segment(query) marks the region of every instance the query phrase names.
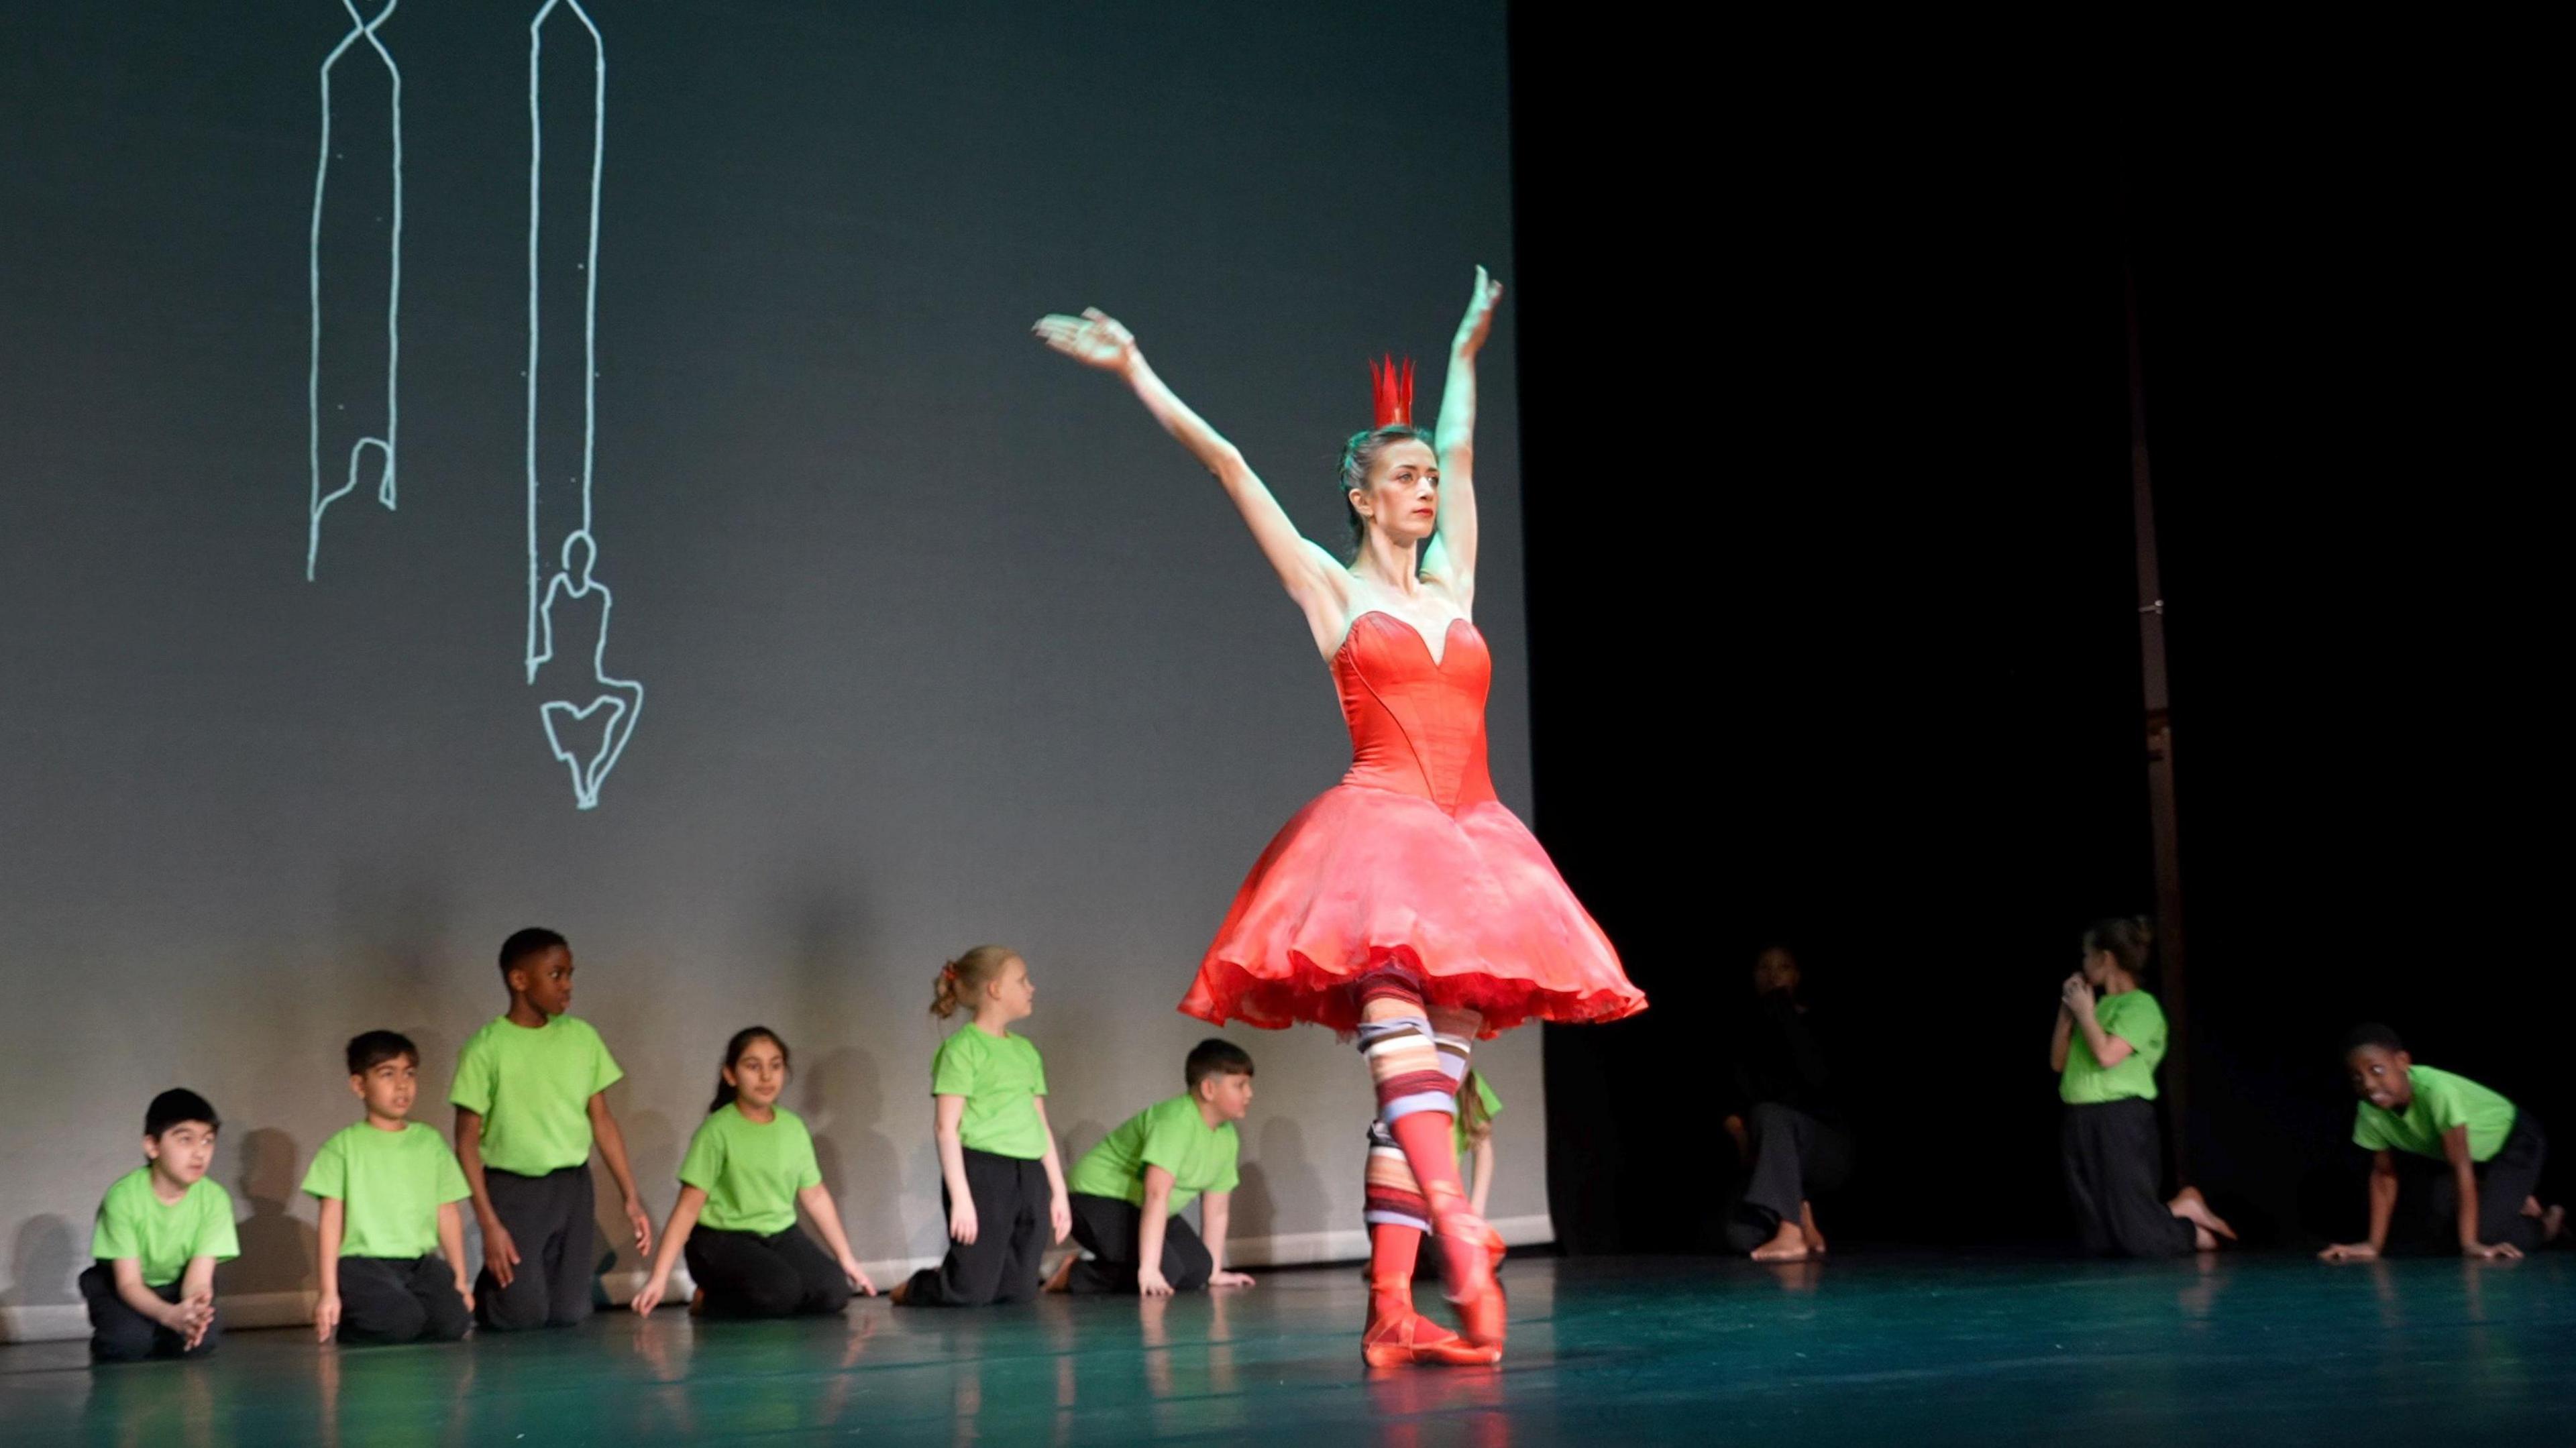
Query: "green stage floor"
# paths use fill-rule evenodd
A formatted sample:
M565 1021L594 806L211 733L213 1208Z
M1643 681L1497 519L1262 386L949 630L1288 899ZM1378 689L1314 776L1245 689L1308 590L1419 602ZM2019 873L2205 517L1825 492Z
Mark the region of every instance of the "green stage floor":
M212 1360L91 1371L78 1342L0 1348L0 1441L17 1448L59 1443L298 1445L869 1442L1042 1444L1165 1441L1359 1448L1363 1445L1734 1444L2404 1444L2411 1448L2576 1443L2576 1257L2558 1252L2519 1264L2472 1265L2445 1258L2333 1269L2298 1257L2245 1255L2206 1264L2071 1264L2007 1258L1854 1256L1783 1269L1712 1259L1513 1261L1513 1348L1503 1369L1369 1375L1356 1359L1364 1290L1352 1269L1272 1273L1251 1291L1154 1303L1054 1298L1024 1309L906 1312L864 1301L845 1320L703 1325L668 1309L646 1324L618 1312L576 1330L439 1347L319 1350L300 1332L235 1333Z

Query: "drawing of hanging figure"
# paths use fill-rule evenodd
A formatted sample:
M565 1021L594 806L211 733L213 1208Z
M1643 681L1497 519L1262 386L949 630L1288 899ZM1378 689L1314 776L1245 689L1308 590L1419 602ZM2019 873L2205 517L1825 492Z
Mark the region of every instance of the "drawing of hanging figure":
M399 0L386 0L371 20L362 16L356 0L341 0L351 28L326 55L319 69L321 136L309 237L310 362L308 378L309 477L307 579L316 575L324 514L331 504L357 490L373 470L376 499L388 512L396 507L397 373L403 215L401 73L378 34Z
M544 680L549 697L538 712L552 755L569 769L578 808L592 809L635 728L645 694L641 683L611 676L606 662L613 598L599 575L593 508L597 364L597 271L606 60L599 32L579 0L543 0L530 25L530 164L527 476L528 610L525 662L530 685ZM564 125L548 167L546 116L577 118L584 94L590 99L588 131ZM581 351L543 345L547 335L561 337L578 326ZM586 654L577 646L586 632L590 646Z

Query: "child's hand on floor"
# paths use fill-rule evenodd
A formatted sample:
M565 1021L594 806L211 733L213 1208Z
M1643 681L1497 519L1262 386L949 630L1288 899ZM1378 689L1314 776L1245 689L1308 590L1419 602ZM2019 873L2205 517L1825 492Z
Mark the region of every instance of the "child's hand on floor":
M666 1292L667 1285L664 1279L656 1276L648 1279L630 1301L630 1309L639 1316L649 1316L659 1304Z
M341 1315L342 1305L337 1293L323 1293L316 1302L314 1320L317 1343L328 1343Z
M2319 1253L2319 1259L2328 1262L2355 1262L2376 1260L2379 1255L2378 1249L2368 1243L2330 1245Z
M455 1279L454 1287L467 1313L471 1314L475 1309L476 1303L472 1280L461 1274Z
M949 1234L953 1240L964 1245L973 1245L978 1233L978 1221L975 1209L971 1200L959 1200L953 1205L950 1213Z
M2524 1255L2518 1247L2511 1243L2477 1243L2463 1246L2463 1255L2483 1260L2520 1260Z
M845 1278L854 1290L869 1296L877 1295L878 1290L853 1256L843 1255L839 1264Z
M1220 1270L1211 1275L1209 1282L1210 1288L1253 1287L1255 1281L1250 1275L1236 1271Z
M1138 1277L1140 1295L1148 1297L1167 1297L1173 1295L1173 1289L1157 1265L1150 1265L1139 1268Z
M511 1285L515 1274L513 1269L520 1259L513 1240L506 1227L495 1224L486 1231L483 1244L486 1269L491 1272L498 1286L505 1288Z

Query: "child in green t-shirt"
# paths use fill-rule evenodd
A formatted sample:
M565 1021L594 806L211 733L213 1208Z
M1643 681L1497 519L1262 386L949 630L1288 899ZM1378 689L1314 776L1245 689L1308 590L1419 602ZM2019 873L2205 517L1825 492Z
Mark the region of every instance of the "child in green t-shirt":
M1066 1186L1045 1106L1046 1087L1042 1062L1034 1045L1007 1028L1034 1012L1034 988L1024 959L1004 946L976 946L942 968L936 979L931 1014L944 1019L965 1010L970 1021L943 1041L933 1064L934 1123L951 1246L940 1268L920 1270L890 1294L896 1305L968 1305L1028 1301L1040 1290L1040 1255L1050 1241L1061 1242L1072 1228Z
M1223 1268L1232 1193L1238 1182L1239 1137L1234 1124L1247 1115L1253 1096L1254 1065L1247 1052L1225 1040L1212 1038L1196 1045L1185 1060L1186 1092L1147 1108L1122 1123L1079 1161L1068 1183L1074 1235L1084 1252L1069 1256L1048 1284L1049 1290L1159 1296L1206 1287L1252 1286L1252 1277ZM1204 1237L1178 1215L1195 1198L1200 1200Z
M2545 1135L2533 1115L2502 1095L2462 1076L2415 1063L2394 1030L2376 1023L2358 1026L2347 1039L2345 1061L2358 1103L2352 1141L2373 1153L2369 1190L2369 1233L2366 1242L2331 1244L2319 1256L2329 1262L2376 1259L2386 1247L2401 1182L2397 1152L2443 1164L2423 1171L2423 1226L2432 1234L2452 1233L2462 1255L2486 1259L2514 1259L2560 1236L2566 1216L2562 1207L2543 1208L2535 1195L2546 1156Z
M410 1039L394 1031L372 1030L351 1039L345 1051L350 1087L364 1105L364 1119L332 1135L318 1151L301 1189L319 1199L317 1341L329 1342L336 1331L343 1343L405 1343L420 1340L457 1341L468 1333L473 1304L459 1203L471 1195L453 1152L433 1128L407 1119L416 1097L419 1051Z
M111 1185L98 1208L92 1246L95 1262L78 1279L94 1330L90 1351L97 1362L131 1362L153 1357L196 1357L213 1351L219 1336L213 1294L214 1266L239 1254L229 1193L207 1177L220 1123L213 1106L192 1090L172 1089L156 1095L147 1110L142 1144L147 1163Z
M2061 1151L2069 1196L2085 1248L2089 1253L2159 1258L2215 1249L2218 1238L2236 1235L2209 1207L2197 1187L2185 1186L2171 1199L2160 1199L2162 1160L2155 1111L2155 1070L2167 1047L2167 1024L2159 1004L2139 983L2153 941L2143 918L2099 920L2083 936L2081 969L2063 981L2049 1059L2061 1078Z
M620 1193L638 1254L650 1250L651 1228L628 1164L624 1143L603 1092L623 1074L590 1024L568 1016L575 962L565 938L549 929L516 931L501 947L499 961L511 1008L476 1032L463 1046L449 1097L457 1110L456 1147L482 1233L484 1266L473 1287L478 1318L486 1329L504 1331L577 1324L592 1311L593 1192L588 1162L594 1143Z
M684 1254L697 1290L692 1307L710 1317L761 1318L841 1313L854 1291L876 1292L848 1245L837 1207L823 1181L810 1135L801 1118L777 1103L789 1077L790 1053L780 1036L763 1026L751 1026L735 1033L728 1043L710 1113L694 1133L679 1171L682 1189L666 1224L648 1281L629 1304L637 1314L649 1314L664 1297L673 1265ZM832 1251L829 1257L796 1224L801 1204Z

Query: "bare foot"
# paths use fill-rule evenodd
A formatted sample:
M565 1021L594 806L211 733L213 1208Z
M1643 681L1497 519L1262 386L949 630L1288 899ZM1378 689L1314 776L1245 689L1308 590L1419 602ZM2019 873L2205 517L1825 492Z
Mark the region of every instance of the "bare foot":
M2553 1205L2540 1212L2542 1231L2541 1240L2544 1245L2556 1242L2562 1234L2565 1226L2566 1208L2562 1205Z
M2193 1223L2202 1230L2201 1235L2211 1234L2229 1241L2237 1241L2237 1235L2230 1225L2212 1211L2198 1188L2186 1186L2167 1204L2172 1215ZM2210 1250L2210 1246L2203 1246L2200 1250Z
M2209 1228L2194 1223L2194 1241L2195 1251L2199 1253L2212 1253L2217 1249L2218 1241Z
M1068 1291L1070 1275L1076 1262L1079 1258L1079 1253L1068 1253L1056 1269L1046 1280L1043 1286L1044 1291L1052 1293L1062 1293Z
M1826 1240L1816 1224L1811 1204L1802 1200L1799 1224L1800 1230L1810 1256L1820 1257L1826 1254L1827 1248Z
M890 1302L895 1305L906 1305L909 1296L911 1281L907 1275L893 1287L887 1295Z
M1783 1221L1774 1236L1750 1253L1752 1260L1768 1262L1804 1260L1810 1251L1803 1232L1796 1222Z

